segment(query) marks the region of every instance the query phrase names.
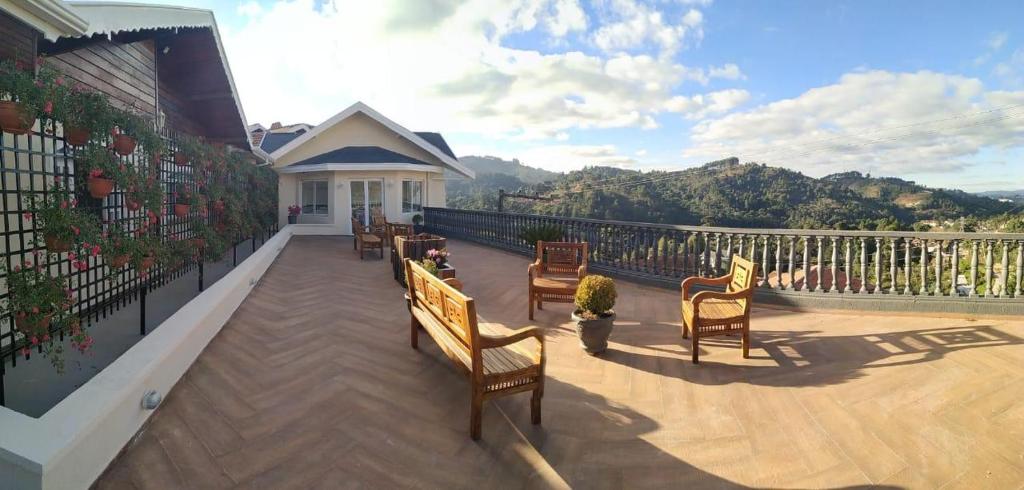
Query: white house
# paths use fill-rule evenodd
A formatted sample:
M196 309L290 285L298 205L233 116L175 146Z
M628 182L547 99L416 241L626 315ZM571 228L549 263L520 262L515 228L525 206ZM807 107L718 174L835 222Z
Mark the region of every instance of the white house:
M446 202L444 173L446 169L469 178L474 178L474 173L461 164L439 133L413 132L385 117L360 101L317 126L297 125L257 129L262 133L258 148L268 155L279 175L280 221L283 226L287 221L289 205L299 205L303 210L297 222L321 234L351 234L351 216L367 224L372 213L382 211L389 221L407 223L426 206L444 207Z

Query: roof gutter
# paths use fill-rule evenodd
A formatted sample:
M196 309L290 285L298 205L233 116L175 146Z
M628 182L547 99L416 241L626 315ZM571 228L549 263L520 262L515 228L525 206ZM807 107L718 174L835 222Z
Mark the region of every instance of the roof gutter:
M79 36L85 33L89 24L86 20L82 18L71 8L61 0L0 0L0 9L8 12L43 34L44 38L51 40L64 36Z

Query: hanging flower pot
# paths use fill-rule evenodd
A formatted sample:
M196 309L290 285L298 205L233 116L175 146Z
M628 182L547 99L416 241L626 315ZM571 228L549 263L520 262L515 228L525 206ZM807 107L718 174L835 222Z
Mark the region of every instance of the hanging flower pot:
M0 127L6 132L18 135L28 134L31 130L35 122L35 117L27 111L21 103L12 101L0 101Z
M184 217L188 215L190 211L190 204L182 204L174 203L174 212L175 216L180 217Z
M108 196L112 193L114 186L114 180L101 177L94 177L90 176L87 180L87 186L90 194L93 198L100 199L106 198Z
M189 166L189 160L187 156L183 152L177 151L179 152L175 152L174 161L175 165L182 167L186 167Z
M129 211L136 211L140 209L141 209L141 203L133 200L127 199L125 203L126 207Z
M44 234L44 242L47 249L51 252L58 253L70 251L70 242L62 240L55 236L48 234Z
M142 258L139 267L139 271L146 271L153 267L155 263L155 256L151 255L147 255Z
M110 268L118 269L122 267L127 264L130 259L130 255L126 254L122 254L114 257L109 260L108 264Z
M53 313L49 313L42 316L38 316L30 321L24 312L20 312L15 315L15 326L17 330L26 335L32 335L40 332L44 332L48 331L50 325L53 317Z
M83 146L87 144L90 138L90 133L88 129L69 126L65 126L65 140L69 145L76 146Z
M212 206L215 213L222 213L225 209L225 205L223 200L221 199L217 199L219 200L214 201Z
M206 240L201 238L196 238L192 239L192 245L197 249L201 249L199 250L205 249L206 245Z
M113 148L119 155L124 156L130 155L134 150L136 146L136 139L123 133L120 133L113 136Z

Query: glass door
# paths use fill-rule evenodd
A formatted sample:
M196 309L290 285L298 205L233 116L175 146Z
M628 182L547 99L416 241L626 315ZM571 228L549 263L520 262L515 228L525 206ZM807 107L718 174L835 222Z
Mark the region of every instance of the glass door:
M364 225L369 225L371 216L378 215L383 215L383 180L353 180L351 183L351 190L350 194L352 217L357 219Z

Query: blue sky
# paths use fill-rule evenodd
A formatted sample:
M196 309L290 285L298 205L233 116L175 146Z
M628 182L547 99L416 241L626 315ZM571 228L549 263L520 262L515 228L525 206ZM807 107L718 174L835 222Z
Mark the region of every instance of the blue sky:
M554 170L599 164L641 169L677 169L730 156L791 168L816 176L849 169L902 177L933 185L973 191L1024 187L1024 10L1024 2L803 1L773 2L682 0L568 0L248 1L193 2L216 11L249 121L320 122L359 99L413 130L442 130L458 154L491 154Z

